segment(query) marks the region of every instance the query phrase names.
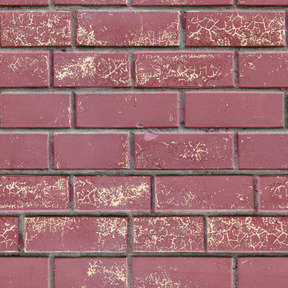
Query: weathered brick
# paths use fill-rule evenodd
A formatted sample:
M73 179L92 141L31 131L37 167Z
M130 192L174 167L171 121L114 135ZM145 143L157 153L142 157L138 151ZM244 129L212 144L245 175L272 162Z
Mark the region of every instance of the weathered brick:
M271 87L281 87L285 88L288 87L287 76L288 78L288 53L284 52L251 53L245 52L247 53L239 53L239 87L254 87L258 88Z
M273 11L190 11L186 13L186 46L261 46L285 46L286 41L285 34L285 12L281 11L277 12Z
M240 133L238 138L239 164L239 169L287 169L288 167L287 156L288 158L288 134L280 133L254 133Z
M56 134L54 138L54 163L55 169L127 169L129 166L129 140L128 133L104 133L74 134L70 133L68 134Z
M180 13L177 11L79 11L77 17L77 45L80 46L180 46Z
M133 222L134 246L134 251L145 251L149 252L158 251L204 251L204 223L202 217L135 217Z
M157 127L179 127L179 116L178 93L165 93L160 93L92 93L76 93L76 127L107 128L121 128L125 127L130 128Z
M70 210L69 201L69 177L61 176L32 176L10 175L5 176L0 176L0 210L6 210L10 211L21 210Z
M127 0L54 0L56 5L117 5L126 6L127 4Z
M284 217L210 217L208 220L208 251L212 251L249 252L249 251L256 252L267 251L265 252L283 251L287 251L288 245L288 218Z
M27 257L0 257L0 264L1 268L0 270L1 286L4 287L34 287L49 288L49 258Z
M80 53L66 52L67 53L59 52L54 52L54 86L59 87L104 87L131 87L130 64L130 54L125 52L113 53L104 53L84 52Z
M178 133L180 134L165 133L157 134L149 132L145 134L143 133L135 134L135 168L138 169L228 169L233 168L233 134L229 133L219 133L215 134L207 133L196 133L190 134Z
M142 6L140 5L147 6L174 6L179 6L190 5L194 6L207 5L231 5L233 4L233 0L132 0L133 5L138 6Z
M259 208L260 211L283 211L288 209L288 180L287 176L283 175L284 176L263 176L259 177L259 194L258 198Z
M127 276L126 258L55 258L55 288L72 287L95 287L97 282L97 287L111 287L126 288Z
M162 211L177 210L254 210L254 195L253 182L254 180L252 176L161 176L156 178L155 191L156 189L156 210Z
M224 92L218 93L203 93L185 93L185 127L249 127L253 128L266 127L284 127L284 93L231 93Z
M16 217L0 217L0 251L18 251L18 218ZM2 284L2 279L1 281L1 286ZM0 270L2 271L2 267Z
M0 71L1 69L0 87L49 87L49 54L45 52L1 52L0 55Z
M71 46L71 12L55 12L51 11L43 12L34 11L32 12L9 12L1 13L1 45L6 47L39 46Z
M237 4L240 5L272 5L288 5L288 4L287 0L236 0L238 1Z
M269 287L286 288L288 279L287 269L288 261L287 257L253 257L245 258L240 257L242 258L238 258L238 288L252 287L271 288Z
M157 87L180 88L194 88L229 87L234 87L234 52L218 52L167 52L135 53L135 83L136 87Z
M37 5L35 6L42 5L49 5L49 0L0 0L0 5L11 6L20 6Z
M123 252L127 250L127 219L123 217L41 217L25 217L25 245L26 251L62 251L66 252L79 251L106 251Z
M151 208L151 196L150 187L151 185L149 177L141 176L80 176L75 178L74 182L75 188L74 187L75 195L74 197L75 201L75 210L97 210L101 211L110 210L142 210L149 211Z
M2 93L0 96L1 124L2 128L59 128L71 127L71 111L70 94L66 93Z
M162 287L215 287L228 288L232 287L232 258L220 258L180 257L134 257L132 263L133 287L149 288Z
M11 134L7 133L2 133L0 136L0 169L45 169L49 168L48 157L48 134L38 133L24 133L15 133Z

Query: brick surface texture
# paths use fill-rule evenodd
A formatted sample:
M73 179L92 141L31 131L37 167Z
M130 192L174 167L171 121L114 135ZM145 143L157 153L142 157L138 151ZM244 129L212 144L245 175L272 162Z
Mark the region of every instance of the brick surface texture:
M288 53L287 38L288 0L0 0L0 269L0 288L238 288L288 288Z

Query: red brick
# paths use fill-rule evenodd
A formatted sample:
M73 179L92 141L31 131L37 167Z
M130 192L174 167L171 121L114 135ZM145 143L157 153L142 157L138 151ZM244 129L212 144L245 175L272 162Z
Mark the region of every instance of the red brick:
M77 45L81 46L180 46L180 16L178 11L79 11L77 17Z
M18 251L18 218L16 217L0 217L0 251ZM1 269L4 267L1 267L0 271L4 271ZM2 279L1 281L1 286L2 284Z
M180 6L189 5L193 6L208 5L231 5L233 4L233 0L132 0L133 5L138 6L142 6L140 5L147 6L163 6L161 5L170 6Z
M287 269L288 261L287 257L251 257L247 258L238 258L238 288L252 287L271 288L269 287L286 288L288 279Z
M0 87L49 87L49 54L45 52L0 52L0 71L1 69Z
M54 164L56 169L127 169L129 166L129 140L128 133L104 133L74 134L70 133L68 134L56 134L54 138L54 154L55 152Z
M132 267L133 275L133 287L143 287L147 288L164 287L200 287L204 288L213 287L229 288L232 287L232 258L215 258L185 257L134 257L132 261L133 265Z
M241 133L238 138L239 164L239 169L287 169L288 167L287 159L288 155L288 134L276 133L255 134Z
M130 128L155 127L179 127L179 121L178 93L119 93L115 94L109 93L76 93L76 126L79 127L104 128L121 128L125 127Z
M127 250L127 219L123 217L119 218L120 217L25 217L25 243L26 251L62 251L66 252L79 251L106 251L123 252Z
M204 223L202 217L135 217L133 223L134 245L134 251L145 251L149 252L166 251L204 251Z
M253 128L264 127L284 127L284 93L222 93L194 93L185 93L185 127L249 127Z
M2 133L0 136L0 169L49 169L48 156L48 134L38 133L39 134L31 133L27 134L21 133L16 133L10 134L6 133Z
M135 83L136 87L157 87L180 88L194 88L229 87L234 87L234 52L219 52L193 52L167 52L135 53L135 59L136 79Z
M258 52L260 53L239 53L239 87L254 87L258 88L267 87L288 87L287 81L288 73L288 53L284 52L278 52L264 53Z
M69 210L69 177L59 176L32 176L8 175L6 176L0 176L0 210L16 211L31 210Z
M54 0L56 5L95 5L117 5L126 6L127 4L127 0Z
M285 46L285 12L281 11L277 12L273 11L196 11L186 12L186 45L189 46L258 46Z
M97 282L97 287L108 288L113 287L122 288L126 288L127 275L126 268L126 258L55 258L55 288L72 287L95 287Z
M6 12L1 14L1 45L7 47L40 46L71 46L71 12L51 12L53 11L43 12L34 11L32 12Z
M285 175L283 176L263 176L259 177L259 200L258 198L259 206L259 211L281 211L288 210L288 179Z
M151 208L150 178L143 176L80 176L75 178L74 182L75 188L74 187L75 195L75 210L96 210L100 211L107 210L134 210L132 211L142 210L149 211Z
M18 287L34 287L49 288L49 265L48 267L49 260L47 256L47 258L25 257L0 257L0 265L1 267L0 272L1 286L9 288Z
M288 5L288 4L287 0L238 0L238 5Z
M71 127L71 111L70 94L66 93L2 93L0 96L1 122L1 128L60 128Z
M214 251L223 252L227 251L234 252L238 251L241 252L262 252L287 251L288 245L287 229L288 229L288 217L212 217L208 219L208 251Z
M20 6L37 5L35 6L42 5L49 5L49 0L0 0L0 5Z
M226 169L233 168L233 134L227 133L219 133L215 134L207 133L195 133L191 134L177 133L179 134L166 133L156 134L147 132L147 133L135 134L135 165L136 169Z
M254 210L254 195L253 182L254 180L252 176L161 176L156 178L156 210L160 211L179 210Z
M130 64L130 54L125 52L113 53L105 53L83 52L79 53L67 52L66 53L60 52L54 52L54 86L59 87L114 87L131 87Z

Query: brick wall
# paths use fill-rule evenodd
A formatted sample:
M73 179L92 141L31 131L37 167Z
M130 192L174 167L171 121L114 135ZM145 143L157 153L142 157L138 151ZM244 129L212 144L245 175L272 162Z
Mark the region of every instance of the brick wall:
M0 0L0 72L0 287L93 288L97 287L142 288L189 288L193 287L208 288L287 287L288 243L288 141L286 107L288 80L288 62L286 16L288 0L27 0Z

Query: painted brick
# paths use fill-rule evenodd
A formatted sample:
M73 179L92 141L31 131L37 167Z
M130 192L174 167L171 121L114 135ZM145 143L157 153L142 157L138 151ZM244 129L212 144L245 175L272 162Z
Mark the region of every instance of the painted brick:
M287 251L288 245L287 231L288 227L288 218L284 217L210 217L208 220L208 251L224 251L237 252L235 251L244 252L264 252Z
M0 71L1 69L0 87L49 87L49 54L45 52L1 52L0 55Z
M207 133L196 133L190 134L178 133L180 134L165 133L157 134L148 132L148 133L135 134L135 168L138 169L229 169L233 168L233 134L229 133L219 133L215 134Z
M71 127L71 107L70 94L66 93L2 93L0 96L1 124L2 128L59 128Z
M287 169L288 165L287 161L288 153L288 134L274 133L257 134L240 133L238 138L239 164L239 169Z
M253 182L254 180L252 176L161 176L156 178L155 191L156 189L156 210L160 211L179 210L245 210L254 210L254 195Z
M127 0L54 0L56 5L95 5L117 5L126 6L127 4Z
M132 211L142 210L149 211L151 208L151 196L150 187L151 185L149 177L141 176L80 176L75 178L74 182L75 188L74 187L75 195L75 210L97 210L101 211L110 210L134 210Z
M130 54L125 52L113 53L104 53L84 52L80 53L66 52L67 53L59 52L54 52L54 86L59 87L131 87L130 64Z
M261 46L285 46L285 12L281 11L277 12L273 11L195 11L186 12L186 46Z
M238 258L238 288L250 287L254 287L269 288L269 287L286 288L288 279L287 268L288 261L287 257L251 257L247 258Z
M288 5L288 4L287 0L238 0L237 4L240 5Z
M38 133L31 133L27 134L21 133L15 133L11 134L7 133L2 133L0 136L0 169L49 169L48 156L48 134Z
M165 127L179 127L179 116L178 93L119 93L115 94L109 93L76 93L76 127L105 128L122 128Z
M20 6L37 5L35 6L42 5L49 5L49 0L0 0L0 5L15 6Z
M190 5L194 6L207 5L231 5L233 4L233 0L132 0L133 5L138 6L142 6L140 5L147 6L163 6L161 5L170 6L179 6Z
M288 53L284 52L278 52L264 53L258 52L260 53L239 53L239 86L242 87L260 88L271 87L277 88L278 87L288 87L287 81L288 73Z
M180 13L177 11L79 11L77 17L77 45L80 46L180 46Z
M50 11L46 12L6 12L1 14L1 45L5 47L42 46L71 46L71 12L54 12Z
M260 176L258 182L259 180L259 193L258 197L259 209L261 211L283 211L288 209L288 180L287 176Z
M69 199L69 177L61 176L33 176L7 175L5 176L0 176L0 210L16 211L29 210L70 210Z
M162 287L188 287L217 287L228 288L232 287L232 258L221 258L179 257L134 257L132 263L133 287L143 287L147 288Z
M0 270L1 286L4 287L34 287L49 288L49 265L48 267L49 258L27 257L0 257L0 264L1 268Z
M16 217L0 217L0 251L18 251L18 218ZM1 281L1 286L2 284L2 279Z
M135 217L133 221L134 247L134 251L158 252L159 251L204 251L204 223L202 217Z
M71 133L67 134L56 134L54 138L54 151L55 155L54 160L54 165L56 169L127 169L129 166L129 140L128 133L104 133L74 134Z
M55 258L55 288L72 287L95 287L97 282L97 287L109 288L112 287L126 288L127 277L126 266L126 258Z
M65 252L80 251L106 251L123 252L127 250L127 219L123 217L119 218L120 217L25 217L25 245L26 251L61 251Z
M268 127L284 127L284 93L279 93L225 93L185 93L185 127L247 127L251 128Z
M135 83L136 87L157 87L180 88L200 88L223 87L234 87L234 53L220 51L218 52L180 52L167 52L135 53Z

